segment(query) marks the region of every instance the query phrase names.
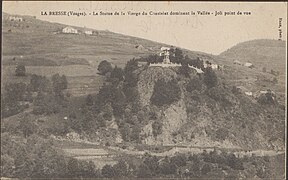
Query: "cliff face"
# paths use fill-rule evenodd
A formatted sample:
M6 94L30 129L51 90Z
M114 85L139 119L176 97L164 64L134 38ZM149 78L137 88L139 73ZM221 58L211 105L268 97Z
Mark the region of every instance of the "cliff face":
M203 78L200 77L202 87L198 90L188 92L186 87L191 79L200 78L194 73L190 73L190 78L187 78L180 74L177 68L148 67L137 70L138 78L137 88L139 95L139 100L142 109L147 109L154 110L156 119L147 119L147 123L142 127L141 131L142 143L149 144L184 144L198 146L217 146L229 148L237 147L246 148L253 148L280 149L284 147L284 128L285 120L284 111L276 106L262 106L256 101L242 94L233 94L230 87L226 87L219 83L218 86L208 89L203 82ZM155 83L161 79L168 81L175 79L181 90L180 99L168 105L157 107L151 103L151 97L153 94ZM161 133L157 134L153 134L153 124L156 120L162 124Z

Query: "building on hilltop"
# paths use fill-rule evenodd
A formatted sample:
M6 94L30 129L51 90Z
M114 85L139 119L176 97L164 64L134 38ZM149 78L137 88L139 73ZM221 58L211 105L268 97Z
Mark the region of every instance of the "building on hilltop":
M62 32L68 34L78 34L78 30L74 28L70 27L64 27L66 28L62 29Z
M179 63L174 63L170 61L170 56L174 56L176 55L172 52L174 52L171 48L167 47L162 47L160 52L159 55L161 57L163 57L163 61L159 63L150 63L149 66L155 67L159 66L157 67L179 67L183 65ZM190 68L195 69L197 73L204 73L204 71L196 67L189 65L187 66Z
M171 49L168 47L161 47L160 57L161 56L164 58L163 61L164 64L170 64L171 62L170 61L170 57L169 59Z
M159 54L160 57L163 57L163 61L160 63L150 63L149 67L150 66L154 66L167 67L174 67L181 66L181 64L176 63L172 63L170 60L170 55L174 55L175 54L171 54L171 49L168 47L161 47L161 50Z

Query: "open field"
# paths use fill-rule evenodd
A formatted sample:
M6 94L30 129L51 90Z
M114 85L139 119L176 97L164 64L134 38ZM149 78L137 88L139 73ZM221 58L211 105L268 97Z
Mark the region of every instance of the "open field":
M103 77L97 74L97 67L95 70L93 67L85 65L68 65L66 66L26 66L26 73L32 75L30 74L35 74L45 76L49 78L53 75L58 73L58 74L66 76L68 81L68 87L66 91L75 96L83 95L92 94L97 92L101 86L103 81ZM19 77L15 76L15 70L16 66L2 66L2 80L1 78L3 84L14 82L20 82L29 83L31 77L27 76L23 77Z

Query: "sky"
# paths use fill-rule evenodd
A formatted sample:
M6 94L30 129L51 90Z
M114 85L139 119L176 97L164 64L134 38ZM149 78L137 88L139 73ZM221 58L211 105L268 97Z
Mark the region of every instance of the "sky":
M286 40L287 36L287 2L280 2L276 3L268 2L255 2L251 3L245 2L220 2L216 3L187 2L173 2L169 1L157 2L130 2L126 1L122 2L94 2L86 1L82 2L78 1L37 1L3 1L3 12L12 14L36 16L37 19L46 20L51 22L55 22L100 30L108 30L114 32L133 36L160 42L195 51L199 51L209 53L216 55L241 42L257 39L279 39L279 29L282 30L282 40ZM107 15L89 16L44 16L40 14L45 11L69 11L90 13L97 12L125 12L126 15L112 16ZM162 15L151 15L143 16L127 15L128 11L135 12L169 12L188 12L195 11L196 15L191 16L177 15L172 16ZM251 12L251 15L244 15L238 16L234 15L226 16L215 16L215 11L230 12ZM209 11L214 15L197 15L197 11ZM279 28L279 19L282 18L281 27Z

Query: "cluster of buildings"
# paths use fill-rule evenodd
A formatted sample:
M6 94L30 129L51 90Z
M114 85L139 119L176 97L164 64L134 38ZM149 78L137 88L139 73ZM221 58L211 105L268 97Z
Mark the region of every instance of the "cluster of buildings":
M253 64L249 62L243 63L237 60L236 60L232 63L243 66L250 68L254 68L254 65Z
M175 54L171 54L171 48L167 47L162 47L160 52L159 55L159 56L163 57L163 62L159 63L150 63L149 67L150 66L169 67L176 67L183 66L179 63L174 63L170 61L170 55L175 56ZM223 66L217 65L218 64L213 64L207 61L205 62L204 63L204 68L211 67L213 69L220 70L218 69L223 69ZM193 66L189 65L187 66L190 68L195 69L197 73L204 73L203 70Z
M269 90L259 90L254 92L250 91L246 88L242 86L237 86L237 89L241 92L248 96L255 98L257 98L264 94L271 93L273 101L274 99L275 101L276 95L277 94L273 91L268 89Z
M68 26L69 27L66 27L62 29L62 33L67 34L83 34L81 33L88 35L98 35L98 32L96 31L90 30L86 30L83 32L72 27Z
M13 16L9 16L9 21L15 21L22 22L24 19L21 17Z

